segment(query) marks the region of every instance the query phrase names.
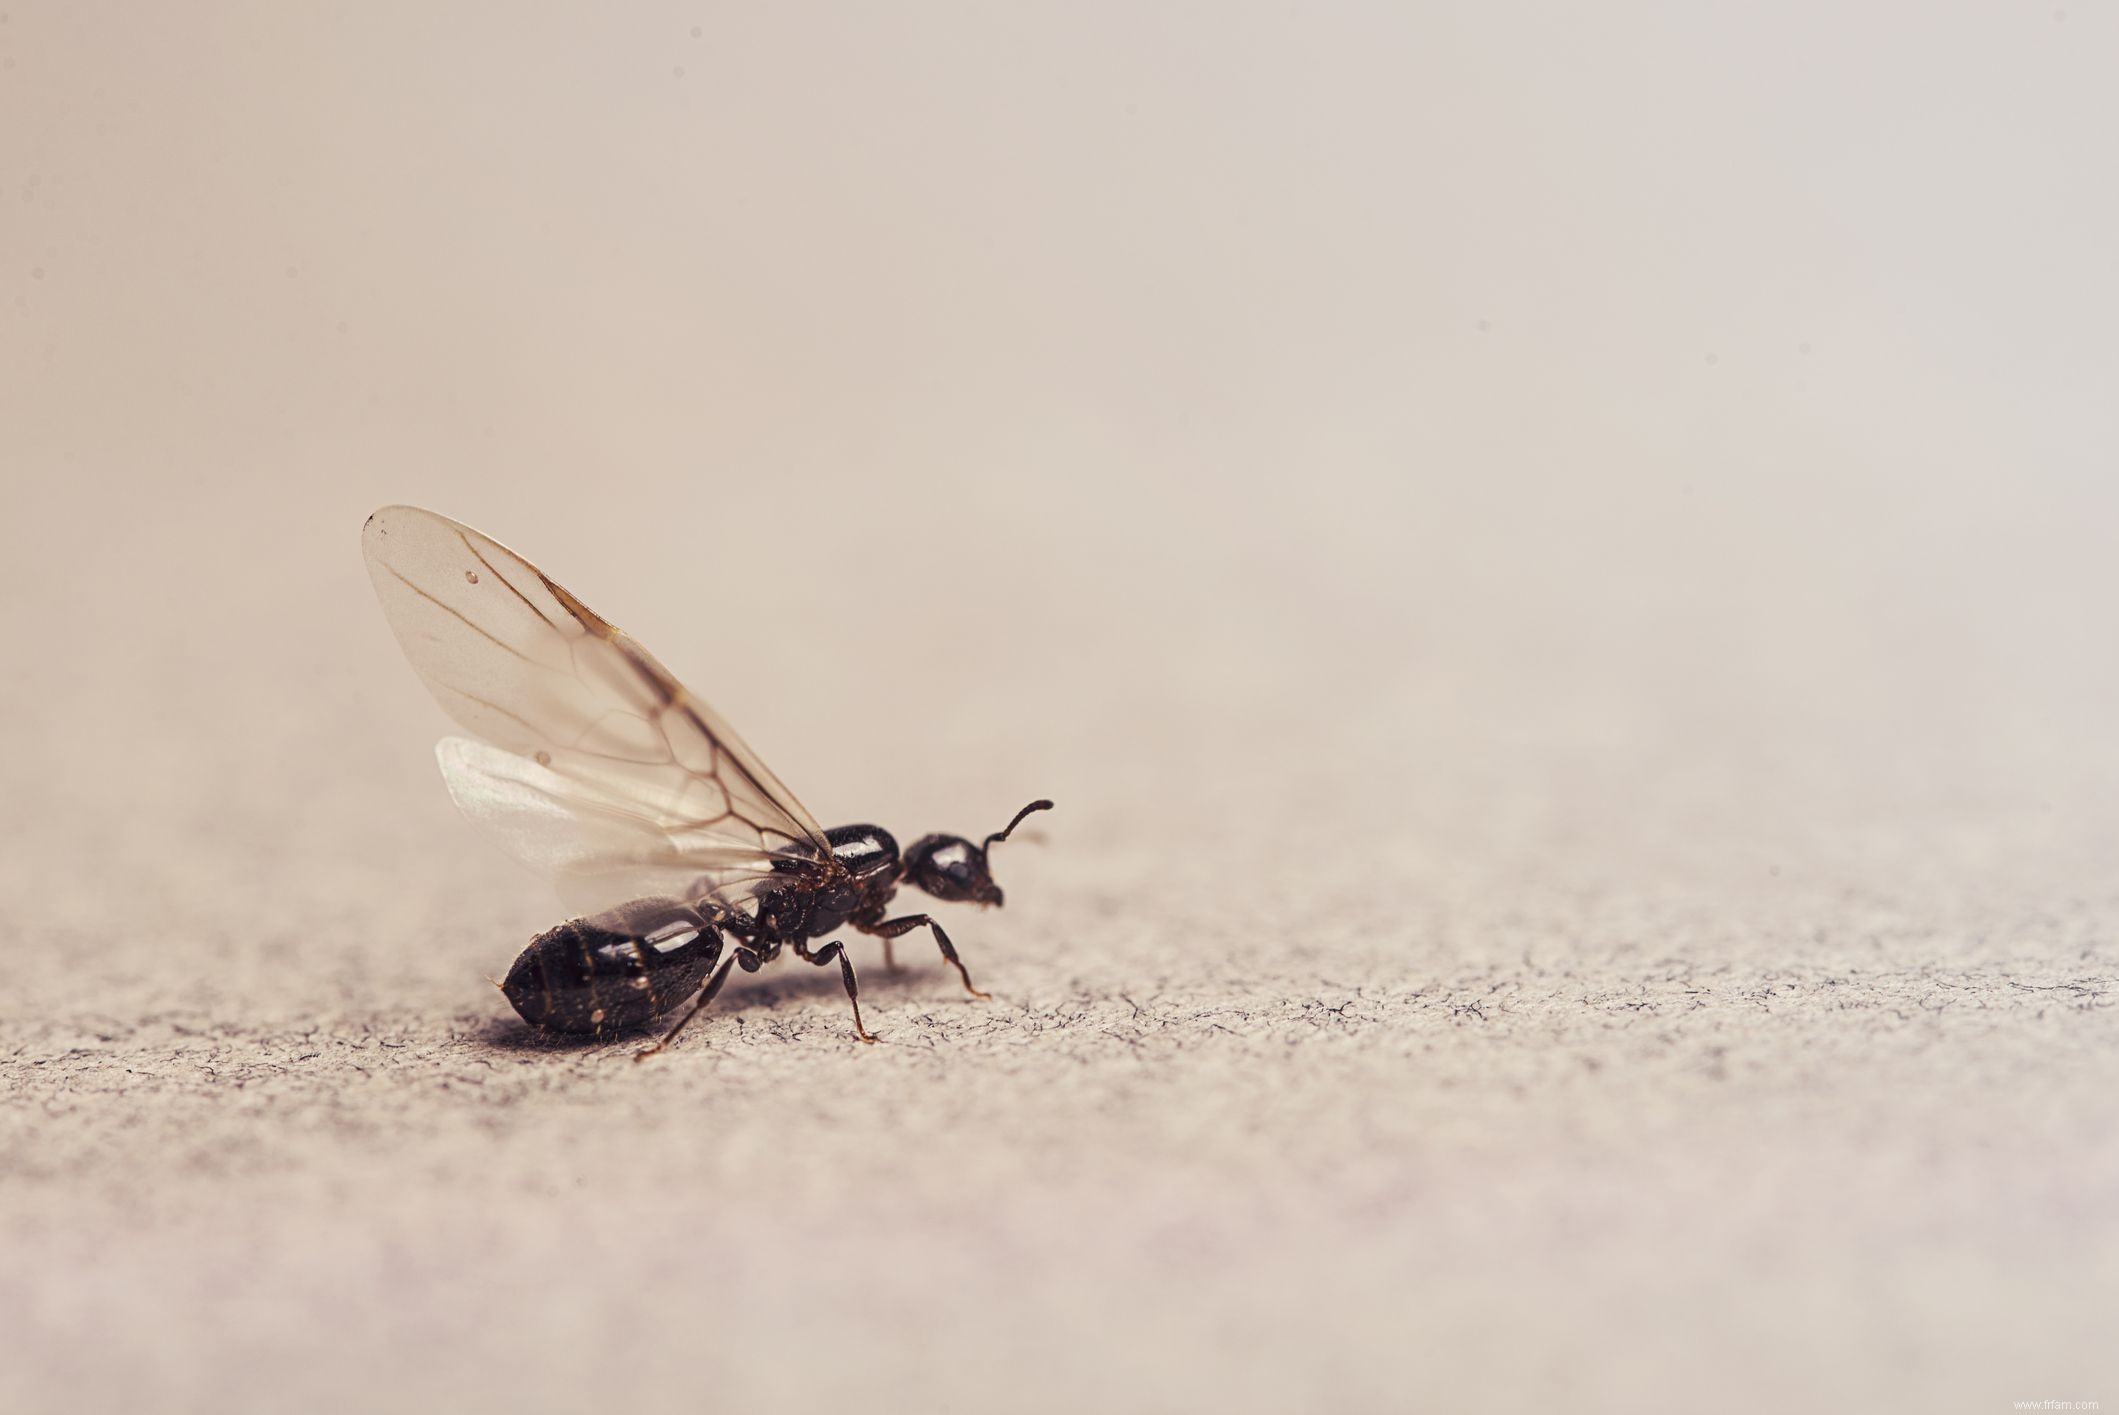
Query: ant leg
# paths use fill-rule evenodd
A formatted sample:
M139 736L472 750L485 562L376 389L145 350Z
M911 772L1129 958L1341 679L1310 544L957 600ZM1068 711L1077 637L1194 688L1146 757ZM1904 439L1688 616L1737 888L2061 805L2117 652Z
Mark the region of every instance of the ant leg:
M964 966L946 933L937 921L925 913L880 922L865 926L857 924L864 931L884 939L888 948L888 941L921 926L928 927L943 957L956 968L965 987L972 996L989 1000L991 995L973 985Z
M894 956L893 942L888 936L882 939L884 965L887 970L894 973L899 971L899 966L896 962Z
M676 1024L654 1045L636 1052L634 1058L637 1063L666 1049L688 1023L712 1001L725 982L737 956L733 955L719 966L692 1006Z
M803 960L818 966L824 966L836 959L840 967L844 986L853 1010L857 1033L864 1043L872 1044L878 1039L869 1033L863 1024L858 1003L858 990L855 972L841 942L834 941L813 952L805 941L793 944L793 951Z

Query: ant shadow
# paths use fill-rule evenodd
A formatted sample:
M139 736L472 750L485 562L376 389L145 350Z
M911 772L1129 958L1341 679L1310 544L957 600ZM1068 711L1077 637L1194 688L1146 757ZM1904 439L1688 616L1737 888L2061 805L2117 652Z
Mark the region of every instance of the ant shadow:
M844 1003L845 995L838 968L786 967L784 960L768 974L749 975L733 971L728 984L693 1028L710 1024L711 1016L774 1009L787 1002L829 995ZM579 1053L659 1037L682 1012L674 1009L667 1015L598 1035L555 1033L533 1027L513 1016L493 1016L474 1035L475 1040L492 1049L516 1053ZM944 968L901 964L890 970L875 962L858 974L863 997L937 988L945 981L954 988L958 980Z

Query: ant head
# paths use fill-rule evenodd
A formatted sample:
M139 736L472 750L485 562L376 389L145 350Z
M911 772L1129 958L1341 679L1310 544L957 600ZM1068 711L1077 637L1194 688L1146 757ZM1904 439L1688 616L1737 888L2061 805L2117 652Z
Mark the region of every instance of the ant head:
M964 838L939 834L928 835L915 842L904 856L904 877L907 882L938 899L1001 906L1004 901L1003 892L991 877L988 855L991 846L1007 839L1017 825L1030 813L1053 808L1049 800L1038 800L1020 810L1008 826L976 845Z

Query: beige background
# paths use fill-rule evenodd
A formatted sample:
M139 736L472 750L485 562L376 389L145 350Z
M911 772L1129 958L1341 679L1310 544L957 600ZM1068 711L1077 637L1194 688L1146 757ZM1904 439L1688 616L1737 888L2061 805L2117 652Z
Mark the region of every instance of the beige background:
M2118 1400L2119 1196L2114 568L2119 20L2103 5L1429 6L56 5L0 0L0 608L17 663L0 681L0 1403L11 1409L814 1409L1791 1408L1996 1409L2030 1398ZM1061 808L997 863L1011 906L953 929L994 1005L967 1001L930 956L893 978L862 948L881 1047L852 1046L833 980L787 966L742 988L661 1065L528 1044L486 984L555 907L453 815L426 750L445 725L390 643L357 560L360 519L392 499L434 505L523 549L710 696L823 818L981 832L1037 793Z

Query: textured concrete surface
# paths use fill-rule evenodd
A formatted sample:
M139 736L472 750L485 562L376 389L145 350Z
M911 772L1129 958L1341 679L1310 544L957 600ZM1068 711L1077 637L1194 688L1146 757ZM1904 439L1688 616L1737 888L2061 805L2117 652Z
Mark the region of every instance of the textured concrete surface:
M1914 29L1830 7L1711 22L1618 6L1583 24L1482 8L1124 20L1057 5L734 18L646 5L600 19L493 10L107 12L14 2L0 25L0 629L0 1407L10 1411L1443 1409L1996 1410L2039 1399L2119 1401L2119 769L2109 332L2118 316L2108 15L1926 15ZM877 1047L855 1045L834 978L791 963L745 981L658 1063L527 1039L488 984L555 907L452 813L428 751L445 727L380 623L357 556L361 518L395 499L434 505L522 549L711 698L823 819L979 833L1037 794L1060 806L997 856L1006 912L941 911L992 1003L973 1002L914 940L896 976L858 946Z
M898 759L874 762L858 699L796 710L832 771L768 747L827 814L978 829L1033 789L1062 801L1037 835L998 857L1012 904L954 929L993 1003L975 1003L918 947L896 977L862 950L876 1048L854 1045L834 978L792 965L731 989L717 1015L648 1067L622 1046L554 1047L528 1040L484 982L551 913L537 890L454 821L423 750L436 718L372 614L354 557L355 515L322 518L316 616L344 630L260 662L229 639L230 678L162 700L120 754L161 764L99 786L92 765L127 731L107 698L119 676L83 647L57 660L83 697L12 702L8 738L44 746L11 768L1 1290L13 1408L576 1408L595 1401L892 1408L1423 1408L1464 1401L1602 1408L1681 1397L1739 1410L1845 1398L1892 1408L2002 1408L2007 1400L2105 1389L2119 1243L2112 1091L2119 1051L2109 808L2081 797L1976 799L1816 796L1766 772L1689 781L1665 739L1580 779L1564 706L1531 711L1504 751L1465 761L1488 735L1402 689L1303 737L1258 716L1312 714L1314 659L1286 644L1288 699L1120 703L1090 732L1073 654L1001 689L970 662L930 668L939 705L896 728ZM120 659L171 621L148 611Z

